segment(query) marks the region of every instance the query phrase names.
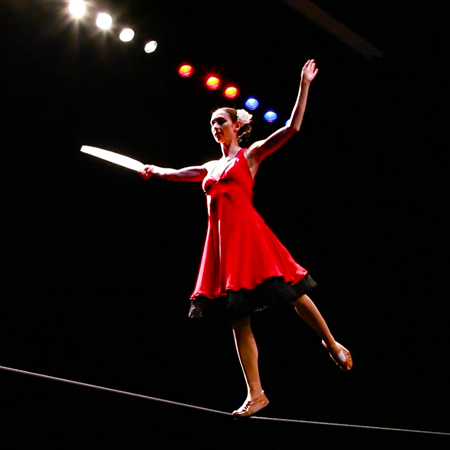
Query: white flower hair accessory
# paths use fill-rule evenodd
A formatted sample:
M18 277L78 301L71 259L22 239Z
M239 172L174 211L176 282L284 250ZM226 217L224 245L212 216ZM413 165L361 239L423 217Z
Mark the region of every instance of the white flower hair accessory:
M253 116L243 109L239 109L238 111L237 109L237 120L241 121L244 124L249 124Z

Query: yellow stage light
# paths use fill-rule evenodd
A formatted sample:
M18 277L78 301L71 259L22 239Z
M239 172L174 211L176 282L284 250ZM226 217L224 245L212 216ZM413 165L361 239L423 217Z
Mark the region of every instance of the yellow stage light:
M220 85L220 79L214 76L210 76L206 82L207 87L211 90L217 90Z
M178 71L179 75L183 77L189 77L193 74L194 70L195 69L191 66L187 64L185 64L180 67Z
M236 98L239 94L239 90L235 87L229 86L231 87L226 88L225 92L224 94L226 98L232 99Z

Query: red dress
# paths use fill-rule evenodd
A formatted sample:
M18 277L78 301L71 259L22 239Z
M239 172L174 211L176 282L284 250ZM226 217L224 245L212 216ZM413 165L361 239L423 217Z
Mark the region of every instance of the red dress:
M276 279L289 286L296 285L307 275L312 288L315 283L304 268L297 264L287 250L276 237L255 209L252 203L254 181L244 154L245 149L241 149L219 175L210 172L203 180L202 186L207 198L208 226L197 282L190 300L216 299L226 297L231 293L251 291L271 279ZM298 299L297 292L290 300ZM201 316L201 314L192 314L192 306L190 316ZM264 306L255 309L264 309Z

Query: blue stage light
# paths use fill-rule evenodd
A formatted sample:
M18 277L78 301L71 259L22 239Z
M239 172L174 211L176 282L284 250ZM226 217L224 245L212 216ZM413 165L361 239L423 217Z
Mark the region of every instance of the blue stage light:
M288 119L285 124L285 126L290 126L291 122L291 119Z
M245 103L246 108L250 110L254 110L258 108L259 104L259 103L256 99L252 98L249 98Z
M267 111L264 116L264 119L268 122L274 122L278 118L277 114L273 111Z

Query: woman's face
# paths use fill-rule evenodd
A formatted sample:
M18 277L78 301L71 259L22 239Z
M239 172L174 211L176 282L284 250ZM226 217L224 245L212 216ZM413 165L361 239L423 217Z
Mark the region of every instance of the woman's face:
M236 137L237 139L237 132L240 127L240 122L233 122L229 114L225 110L219 109L212 114L211 121L211 130L216 142L220 143L224 143L232 141Z

